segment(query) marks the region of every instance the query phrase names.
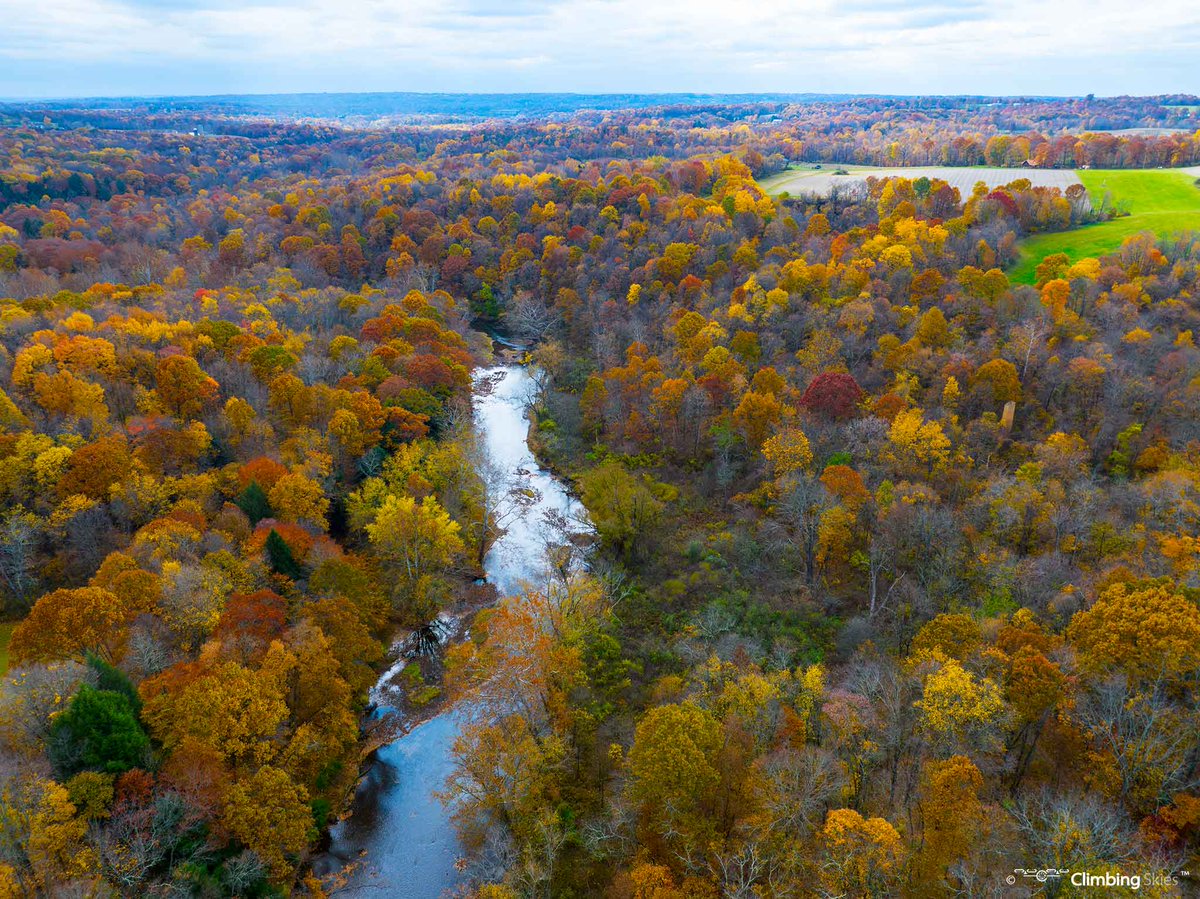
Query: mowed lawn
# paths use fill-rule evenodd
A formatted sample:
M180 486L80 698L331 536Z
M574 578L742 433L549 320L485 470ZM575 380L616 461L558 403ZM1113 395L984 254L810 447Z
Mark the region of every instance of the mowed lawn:
M12 631L15 625L8 623L0 623L0 676L8 671L8 649Z
M1010 273L1010 279L1017 283L1033 284L1037 267L1048 255L1063 252L1074 262L1086 257L1098 257L1116 250L1128 237L1147 231L1160 235L1187 230L1200 231L1200 189L1194 184L1200 170L1080 170L1076 174L1087 189L1093 205L1098 207L1107 193L1118 207L1129 209L1130 215L1068 231L1029 237L1022 245L1022 258Z

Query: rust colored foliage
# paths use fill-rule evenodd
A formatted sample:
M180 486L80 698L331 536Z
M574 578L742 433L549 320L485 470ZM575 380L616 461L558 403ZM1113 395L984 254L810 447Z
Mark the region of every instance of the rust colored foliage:
M852 375L842 372L823 372L815 377L806 389L800 400L801 405L808 410L830 418L845 419L852 417L864 395L863 391Z

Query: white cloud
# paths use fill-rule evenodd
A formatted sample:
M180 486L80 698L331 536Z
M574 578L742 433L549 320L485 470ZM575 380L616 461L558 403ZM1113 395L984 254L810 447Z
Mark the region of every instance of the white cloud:
M29 88L54 83L60 93L130 92L149 70L161 75L139 93L226 90L450 90L938 92L1045 93L1199 91L1200 10L1189 0L1158 0L1153 15L1127 0L1014 0L992 3L878 0L769 0L749 3L725 0L408 0L42 0L0 0L0 59L23 64L0 66L0 95L46 92Z

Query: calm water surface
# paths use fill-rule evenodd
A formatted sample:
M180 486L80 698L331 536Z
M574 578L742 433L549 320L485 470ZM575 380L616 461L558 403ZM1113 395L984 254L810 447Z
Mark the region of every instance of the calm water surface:
M354 797L351 815L332 829L330 852L317 867L319 874L365 855L339 896L388 896L403 899L434 899L462 882L462 875L454 866L461 851L451 819L452 810L435 798L452 769L451 748L458 734L463 711L451 708L423 723L378 752ZM549 510L572 519L582 511L555 477L539 467L526 442L529 424L524 408L534 386L527 369L509 364L477 372L476 385L493 384L492 390L477 389L473 415L489 458L519 486L533 489L538 499L506 523L506 533L492 545L483 563L489 581L496 585L501 597L515 593L523 582L537 580L544 570L545 558L542 521ZM383 675L373 698L386 710L391 678L402 665Z

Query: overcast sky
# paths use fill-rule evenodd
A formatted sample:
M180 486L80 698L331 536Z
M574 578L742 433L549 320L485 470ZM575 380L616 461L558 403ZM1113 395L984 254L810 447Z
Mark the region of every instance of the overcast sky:
M0 0L0 96L21 97L348 91L749 92L1136 94L1200 91L1200 5L1193 0L1003 0L994 3L971 0L544 0Z

